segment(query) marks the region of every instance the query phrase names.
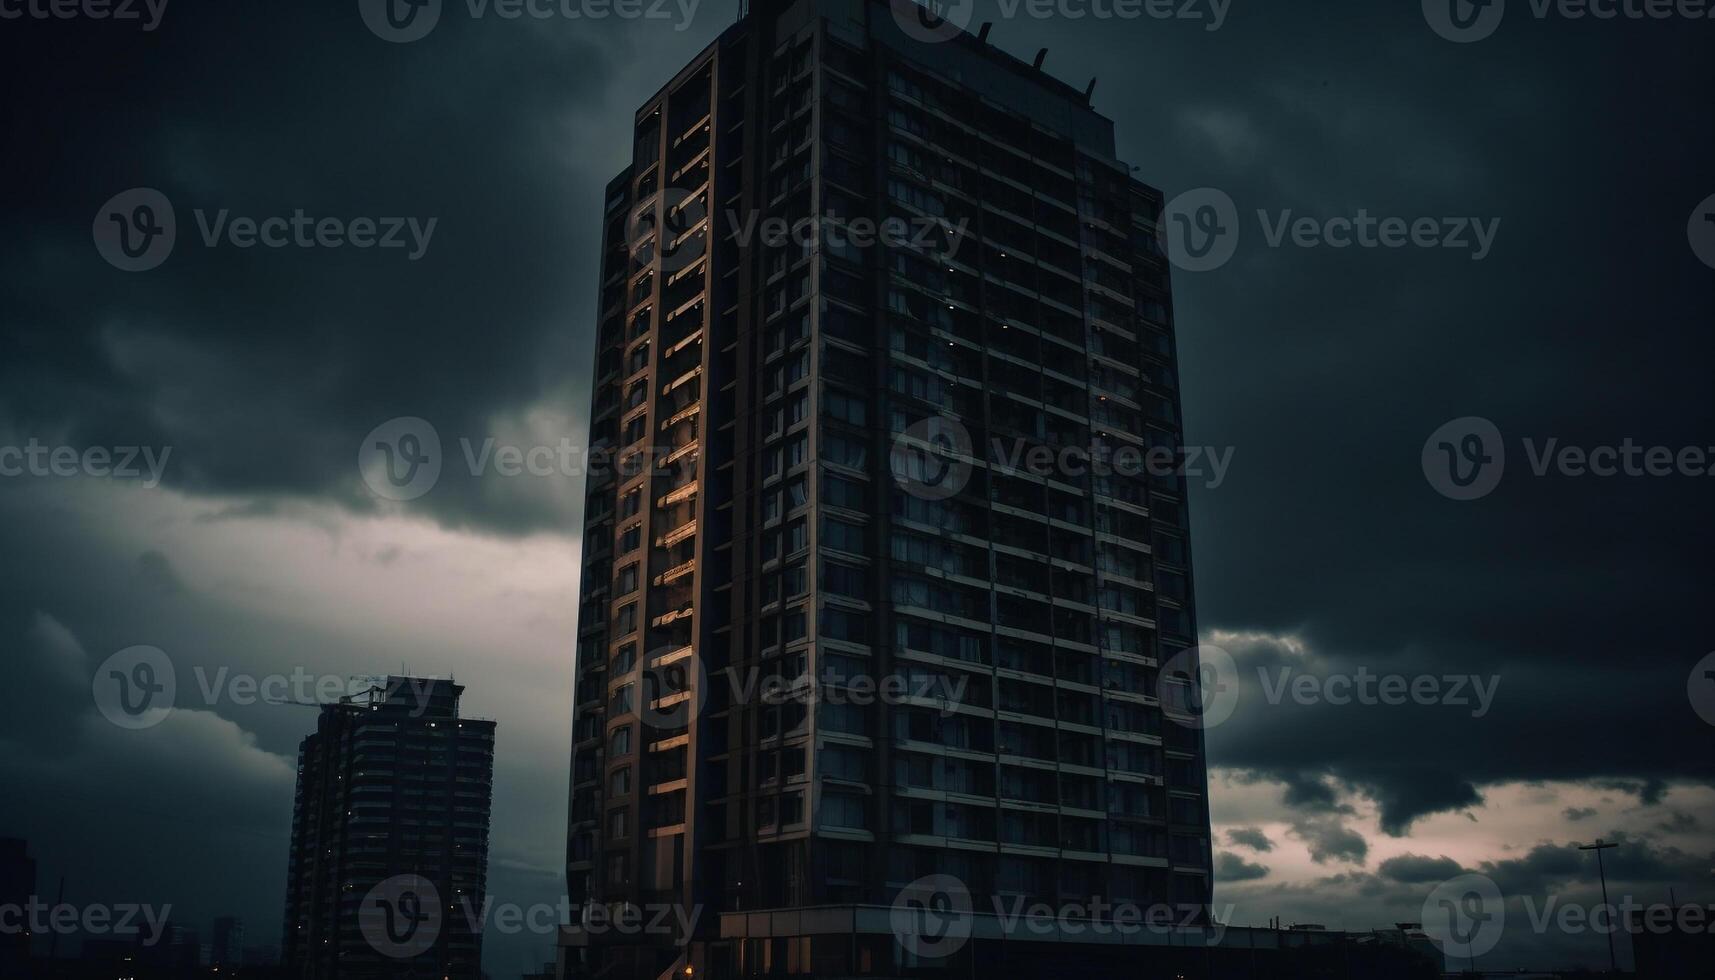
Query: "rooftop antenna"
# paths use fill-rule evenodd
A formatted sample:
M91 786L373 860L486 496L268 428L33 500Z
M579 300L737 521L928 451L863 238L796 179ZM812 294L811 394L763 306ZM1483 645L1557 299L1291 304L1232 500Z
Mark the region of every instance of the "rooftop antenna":
M1045 47L1038 50L1033 62L1033 68L1040 70L1045 59L1048 49Z
M1097 77L1092 77L1084 92L1084 96L1087 102L1089 102L1095 89L1097 82Z
M1602 850L1615 848L1619 845L1615 842L1607 842L1599 838L1594 843L1586 845L1582 844L1574 844L1581 851L1596 851L1603 899L1603 905L1606 907L1611 920L1614 911L1608 900L1605 882L1605 871L1602 859ZM1610 970L1614 973L1618 973L1613 940L1613 930L1611 921L1607 936L1610 958Z
M980 26L977 36L977 41L985 43L993 24L992 22L983 22Z
M51 934L48 957L50 961L56 959L60 929L50 930ZM59 879L58 891L55 903L55 909L64 906L65 888L66 879L63 872Z

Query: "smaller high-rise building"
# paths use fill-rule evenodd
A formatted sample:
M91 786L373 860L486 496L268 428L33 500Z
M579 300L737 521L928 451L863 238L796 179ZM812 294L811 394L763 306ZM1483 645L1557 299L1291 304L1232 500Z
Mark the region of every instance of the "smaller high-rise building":
M445 978L449 980L477 980L481 975L481 930L476 926L485 897L495 722L460 717L458 705L464 688L449 680L390 676L362 693L322 707L316 732L301 742L286 894L283 957L288 976L305 980Z

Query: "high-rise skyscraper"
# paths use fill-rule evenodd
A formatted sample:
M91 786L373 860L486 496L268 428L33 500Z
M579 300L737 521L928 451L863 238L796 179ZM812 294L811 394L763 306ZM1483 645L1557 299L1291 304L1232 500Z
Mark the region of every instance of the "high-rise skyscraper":
M449 680L391 676L365 692L322 707L316 732L301 742L287 882L283 959L290 976L302 980L440 978L475 980L481 976L481 931L472 927L482 909L485 892L492 785L495 722L460 717L457 703L465 688Z
M635 117L631 164L607 186L590 436L596 462L587 490L568 848L569 894L595 911L565 937L565 961L631 976L889 973L962 964L993 936L948 945L907 941L889 909L1077 899L1204 910L1211 886L1207 789L1200 728L1164 720L1162 702L1202 703L1181 680L1197 676L1189 548L1168 266L1157 236L1163 198L1116 158L1112 126L1078 90L946 23L925 22L911 3L865 0L754 0L747 14L642 104Z

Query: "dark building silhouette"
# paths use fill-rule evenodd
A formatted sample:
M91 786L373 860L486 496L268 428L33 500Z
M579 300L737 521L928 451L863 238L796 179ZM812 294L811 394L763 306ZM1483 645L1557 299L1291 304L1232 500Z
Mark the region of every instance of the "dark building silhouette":
M160 941L151 946L138 944L136 954L138 962L168 976L187 976L197 971L202 964L202 946L198 931L189 927L168 924Z
M465 909L480 910L484 902L491 800L495 722L459 717L458 702L464 688L449 680L391 677L368 691L322 708L316 733L301 742L286 894L283 963L292 978L449 978L474 980L480 976L481 936Z
M952 966L896 943L887 909L926 875L954 878L976 904L1078 898L1205 910L1210 892L1209 827L1201 730L1164 720L1162 701L1195 702L1160 667L1196 641L1184 481L1170 462L1149 468L1061 466L1059 451L1173 458L1182 446L1169 273L1157 236L1163 197L1115 157L1112 122L1091 109L1090 96L962 31L926 42L909 12L876 0L761 0L637 110L631 165L606 188L591 445L615 464L588 481L568 845L569 894L600 911L565 937L565 968L633 976L886 973ZM702 913L693 926L615 927L613 914L668 905ZM797 698L763 697L758 678L792 685ZM1008 465L1019 453L1055 457L1047 466Z
M231 916L215 917L212 926L209 965L229 970L244 964L244 927L241 919Z
M1662 903L1629 912L1625 925L1632 947L1635 974L1642 980L1703 980L1715 974L1715 932L1711 928L1710 906Z
M0 838L0 908L25 909L36 894L36 864L29 855L27 842L17 838ZM19 918L20 928L13 930L0 930L0 976L14 975L14 971L22 971L31 954L32 937L28 927L28 919Z

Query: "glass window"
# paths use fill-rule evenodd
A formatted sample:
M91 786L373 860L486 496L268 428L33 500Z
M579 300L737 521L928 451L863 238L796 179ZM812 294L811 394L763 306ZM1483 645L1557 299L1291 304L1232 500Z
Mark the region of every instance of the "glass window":
M632 746L630 726L623 726L615 729L610 738L609 751L610 758L619 758L630 754Z

